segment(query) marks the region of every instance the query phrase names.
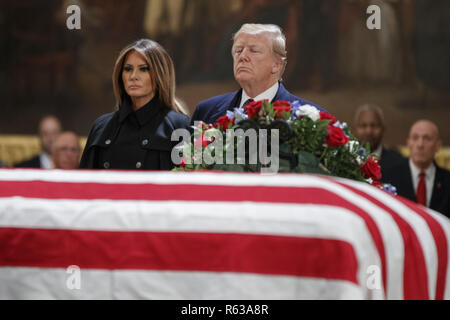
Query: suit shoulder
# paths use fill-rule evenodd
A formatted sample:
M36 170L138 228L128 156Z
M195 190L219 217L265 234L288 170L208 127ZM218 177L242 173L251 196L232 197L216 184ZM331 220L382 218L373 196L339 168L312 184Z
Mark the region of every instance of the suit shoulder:
M288 94L290 95L289 100L290 102L299 101L300 105L309 105L314 107L321 111L328 113L329 113L327 110L321 107L315 103L309 101L302 98L296 96L290 93Z
M404 178L410 175L409 172L409 163L407 158L402 158L391 166L386 166L388 167L383 168L383 175L381 180L384 182L394 182L398 183L398 180L404 180Z
M94 121L90 134L94 134L104 129L109 122L113 117L115 113L116 112L112 112L110 113L104 114L99 117Z
M101 127L105 125L111 120L115 113L116 112L112 112L110 113L104 114L97 118L94 122L93 128L94 127Z
M389 168L389 171L393 171L393 172L401 170L409 169L409 159L407 158L401 157L397 163Z
M201 101L197 104L197 108L200 107L207 106L209 107L220 103L227 100L231 100L234 96L237 93L235 92L230 92L232 93L227 93L215 96L212 97Z
M383 148L382 152L382 156L384 155L388 155L392 157L394 157L401 160L401 159L405 159L405 158L401 153L396 150L393 149Z
M40 155L37 155L33 157L24 161L15 164L12 166L19 168L35 168L40 167Z
M189 127L190 119L187 115L177 112L173 110L171 110L166 114L166 119L171 123L174 128L187 128Z
M437 165L436 166L437 173L438 173L446 180L450 183L450 171L445 168L441 167Z

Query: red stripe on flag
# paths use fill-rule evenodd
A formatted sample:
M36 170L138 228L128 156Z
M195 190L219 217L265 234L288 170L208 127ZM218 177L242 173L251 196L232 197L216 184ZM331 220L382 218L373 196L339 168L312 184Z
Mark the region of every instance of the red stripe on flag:
M404 244L404 270L403 274L404 286L404 299L409 300L429 300L428 279L428 275L423 251L417 236L413 229L406 220L405 220L392 209L370 195L360 190L348 185L337 182L348 189L364 197L390 214L396 223L401 233Z
M0 197L15 196L21 196L35 198L60 199L102 199L125 200L146 200L165 201L169 200L182 201L225 201L230 202L247 201L269 203L285 203L326 205L342 207L352 212L363 219L371 235L380 256L384 287L386 291L386 258L384 244L378 227L370 215L359 207L337 194L321 188L304 187L258 186L235 186L213 185L183 185L177 184L169 185L147 184L115 184L93 183L68 183L37 181L10 181L7 189L0 184Z
M436 290L435 299L439 300L443 300L444 298L446 283L448 260L448 241L444 231L441 225L435 218L425 211L419 206L413 202L407 199L400 197L396 199L402 202L412 210L422 217L427 223L430 229L434 239L436 246L438 258L438 267L436 285Z
M121 269L190 271L233 272L310 277L350 281L357 284L357 275L358 265L354 250L351 244L340 240L272 235L169 232L127 232L10 228L0 228L0 266L11 266L57 268L66 268L71 265L77 265L81 268L114 270Z

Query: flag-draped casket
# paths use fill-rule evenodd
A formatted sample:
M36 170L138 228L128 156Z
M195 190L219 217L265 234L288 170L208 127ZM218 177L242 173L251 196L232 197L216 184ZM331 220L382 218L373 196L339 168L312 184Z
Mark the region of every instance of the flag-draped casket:
M244 173L206 172L184 172L92 171L88 170L70 171L49 170L1 169L0 174L0 299L142 299L446 299L450 298L449 263L450 220L440 214L366 184L344 179L304 174L286 174L268 175Z

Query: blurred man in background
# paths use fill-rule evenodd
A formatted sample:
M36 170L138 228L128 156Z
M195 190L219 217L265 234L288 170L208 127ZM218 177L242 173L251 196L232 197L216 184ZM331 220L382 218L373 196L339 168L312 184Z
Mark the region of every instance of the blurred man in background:
M30 159L20 163L13 165L16 167L41 168L45 169L49 169L53 168L52 161L50 154L51 154L52 146L57 137L61 133L62 129L60 120L56 117L52 115L44 116L39 123L38 131L42 152L38 155Z
M53 163L55 169L78 169L81 153L81 148L79 138L75 133L70 131L67 131L60 134L55 141L52 147L52 151L51 155Z
M436 165L434 161L435 154L438 152L442 145L437 125L429 120L419 120L412 125L407 141L407 146L410 152L410 158L397 165L386 170L386 175L382 181L390 183L396 187L399 195L421 204L442 213L450 218L450 172Z
M396 151L388 149L383 146L382 141L385 130L385 125L383 112L380 107L372 104L364 104L356 110L354 121L354 128L353 132L361 144L364 146L368 143L370 144L370 151L378 156L380 167L381 165L382 181L385 170L400 163L404 158Z

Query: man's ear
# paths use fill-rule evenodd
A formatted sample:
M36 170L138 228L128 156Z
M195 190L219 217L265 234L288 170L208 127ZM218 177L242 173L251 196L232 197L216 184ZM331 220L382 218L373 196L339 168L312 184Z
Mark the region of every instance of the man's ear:
M272 74L279 74L281 69L283 65L283 62L281 58L275 56L274 61L272 68Z

